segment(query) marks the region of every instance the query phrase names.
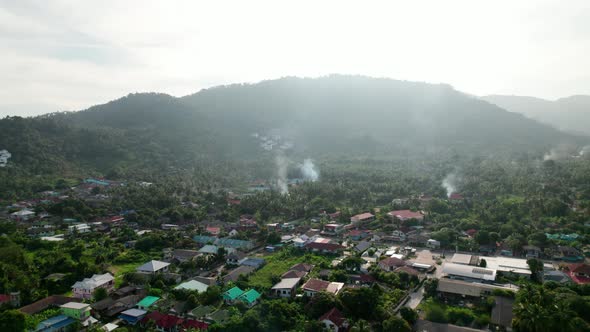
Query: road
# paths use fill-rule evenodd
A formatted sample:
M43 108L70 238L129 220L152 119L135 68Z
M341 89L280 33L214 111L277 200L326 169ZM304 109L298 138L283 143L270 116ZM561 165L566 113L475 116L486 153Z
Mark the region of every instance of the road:
M417 291L410 293L409 297L410 299L406 302L405 306L414 309L416 309L422 300L424 296L424 288L420 287Z

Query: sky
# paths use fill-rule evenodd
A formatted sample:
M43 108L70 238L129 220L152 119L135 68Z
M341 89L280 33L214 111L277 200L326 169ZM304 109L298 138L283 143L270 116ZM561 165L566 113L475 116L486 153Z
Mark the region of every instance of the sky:
M65 0L0 0L0 117L11 115L27 116L59 111L80 110L136 92L162 92L177 96L187 95L208 87L225 84L260 81L288 76L315 77L336 73L355 74L434 83L447 83L462 91L476 95L499 94L524 95L552 99L578 94L590 94L590 0L452 1L304 1L229 1Z

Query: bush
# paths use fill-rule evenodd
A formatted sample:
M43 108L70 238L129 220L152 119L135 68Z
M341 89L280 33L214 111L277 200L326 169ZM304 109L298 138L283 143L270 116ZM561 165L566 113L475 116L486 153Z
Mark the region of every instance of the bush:
M431 301L425 311L426 313L426 319L433 322L442 323L447 323L447 317L446 317L444 309L439 305Z
M475 316L472 311L466 308L453 308L455 307L447 309L447 320L451 323L462 326L466 326L470 325L475 318Z

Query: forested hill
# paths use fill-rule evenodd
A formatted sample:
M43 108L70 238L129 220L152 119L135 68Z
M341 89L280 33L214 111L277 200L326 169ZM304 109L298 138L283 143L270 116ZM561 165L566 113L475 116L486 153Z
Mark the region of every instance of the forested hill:
M495 104L510 111L520 113L530 118L566 131L590 135L590 96L586 95L578 95L560 99L553 101L532 97L499 95L482 96L482 99Z
M162 169L172 166L194 165L195 161L220 162L239 162L273 157L275 152L265 150L254 133L264 136L280 135L281 144L286 142L293 145L292 152L318 158L334 155L412 157L432 153L444 153L486 155L502 153L543 153L553 146L563 143L584 143L582 138L569 135L455 90L449 86L363 77L337 75L315 79L286 78L253 84L223 86L203 90L195 94L179 98L163 94L134 94L81 112L52 114L35 118L6 118L0 121L0 148L12 153L11 166L38 173L89 170L107 172L113 168Z

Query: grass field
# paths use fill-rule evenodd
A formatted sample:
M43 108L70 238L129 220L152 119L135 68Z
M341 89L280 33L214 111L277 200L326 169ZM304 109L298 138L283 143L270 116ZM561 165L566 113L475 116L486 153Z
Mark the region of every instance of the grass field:
M135 269L143 263L129 263L125 264L113 265L109 268L109 270L115 277L115 287L118 288L122 284L123 280L123 276L125 273L135 271Z
M260 291L267 290L273 287L272 277L281 275L289 270L291 266L300 263L310 263L316 265L316 270L321 265L328 267L332 258L318 255L301 253L296 250L291 251L287 249L283 251L263 257L266 261L266 265L249 277L249 286L255 288Z

